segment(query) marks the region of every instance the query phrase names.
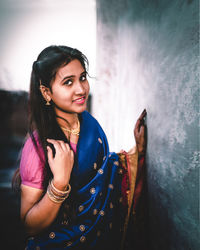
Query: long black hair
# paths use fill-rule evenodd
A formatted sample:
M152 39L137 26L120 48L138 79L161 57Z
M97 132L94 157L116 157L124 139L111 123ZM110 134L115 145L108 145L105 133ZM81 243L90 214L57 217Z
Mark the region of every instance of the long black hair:
M36 131L45 156L45 176L43 186L47 187L49 180L52 176L52 174L48 163L47 152L47 138L51 138L57 140L62 140L66 142L69 142L57 123L56 116L54 109L54 104L51 100L50 105L45 105L46 102L40 91L40 84L41 84L47 87L51 90L51 86L52 82L55 78L57 72L60 67L66 65L74 59L78 59L86 72L88 71L88 60L83 53L76 49L65 46L49 46L42 51L39 55L36 61L33 63L31 76L29 98L29 126L28 131L31 138L33 142L41 161L44 161L39 149L36 136L34 131ZM19 170L14 174L13 182L15 187L19 188L21 182Z

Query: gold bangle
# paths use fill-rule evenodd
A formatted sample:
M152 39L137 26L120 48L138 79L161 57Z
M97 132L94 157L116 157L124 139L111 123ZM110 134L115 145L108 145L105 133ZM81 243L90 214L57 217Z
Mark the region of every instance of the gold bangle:
M50 182L51 187L52 185L53 191L54 189L56 193L65 195L70 193L71 189L71 185L69 183L68 185L68 189L65 191L58 190L55 186L54 187L53 181L52 179Z
M67 198L68 196L68 194L64 195L60 195L53 192L52 188L49 184L48 190L51 195L57 199L62 199L63 200Z
M58 203L62 203L67 197L68 199L69 194L71 190L71 187L69 183L68 186L68 190L66 191L61 191L55 188L55 187L52 182L53 181L50 181L47 189L47 193L49 197L53 202Z
M51 200L56 203L61 203L65 200L63 199L59 199L55 197L54 198L54 194L53 196L52 193L48 190L47 189L47 193L50 199Z

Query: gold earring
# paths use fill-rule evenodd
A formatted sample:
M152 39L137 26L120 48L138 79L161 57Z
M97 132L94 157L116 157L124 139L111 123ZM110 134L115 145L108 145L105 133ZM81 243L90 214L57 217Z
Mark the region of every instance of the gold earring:
M45 105L50 106L51 105L49 101L47 100Z

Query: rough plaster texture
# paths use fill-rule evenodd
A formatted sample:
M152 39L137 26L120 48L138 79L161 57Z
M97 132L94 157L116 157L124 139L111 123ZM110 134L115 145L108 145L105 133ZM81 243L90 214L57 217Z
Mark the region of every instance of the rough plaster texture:
M148 149L147 156L149 203L149 232L151 249L190 249L195 250L200 249L199 214L199 88L199 44L198 1L168 0L147 0L109 0L97 0L97 79L96 90L93 95L93 112L100 122L107 133L110 144L111 150L117 151L121 148L129 149L133 143L132 131L136 118L145 107L148 113L147 123L148 127Z

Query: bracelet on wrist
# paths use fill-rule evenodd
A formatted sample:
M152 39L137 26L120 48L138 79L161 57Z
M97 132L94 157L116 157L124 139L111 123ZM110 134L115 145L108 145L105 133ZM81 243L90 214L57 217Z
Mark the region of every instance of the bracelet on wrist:
M67 190L65 191L59 190L54 186L53 181L52 179L50 182L51 187L52 185L53 190L59 194L65 194L63 195L68 194L69 194L71 190L71 187L69 183L67 186Z
M47 193L49 197L53 202L58 203L62 203L67 197L68 199L69 194L71 190L71 186L72 185L68 184L67 189L66 191L62 191L57 189L54 185L52 180L50 180L47 190Z

